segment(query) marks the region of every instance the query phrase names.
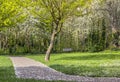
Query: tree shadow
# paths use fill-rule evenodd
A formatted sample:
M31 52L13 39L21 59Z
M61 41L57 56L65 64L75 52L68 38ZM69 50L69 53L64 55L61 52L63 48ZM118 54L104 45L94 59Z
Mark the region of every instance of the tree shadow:
M7 82L7 80L11 80L15 78L15 74L13 70L14 70L12 66L7 66L9 67L6 66L2 67L4 66L1 67L0 65L0 81L3 82Z
M83 56L79 55L81 56L73 56L63 57L55 60L72 60L70 61L75 60L98 60L111 59L120 59L120 55L116 54L98 54L94 55L89 55L85 56L87 55Z

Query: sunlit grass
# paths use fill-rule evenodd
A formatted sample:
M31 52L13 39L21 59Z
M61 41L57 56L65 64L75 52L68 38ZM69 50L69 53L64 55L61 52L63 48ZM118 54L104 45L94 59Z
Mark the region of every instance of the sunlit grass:
M44 63L45 64L57 70L67 74L76 75L86 76L101 77L120 77L120 51L108 51L110 50L102 52L96 53L67 53L55 54L51 54L51 58L50 62L45 62L44 59L44 55L38 54L40 55L30 55L26 57L28 57Z

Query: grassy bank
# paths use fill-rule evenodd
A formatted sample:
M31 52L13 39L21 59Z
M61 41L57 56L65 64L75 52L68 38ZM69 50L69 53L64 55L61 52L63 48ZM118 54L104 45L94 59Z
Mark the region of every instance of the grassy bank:
M51 54L51 58L50 62L45 62L44 59L44 55L40 54L36 55L30 55L26 57L28 57L41 62L49 66L50 67L67 74L76 75L86 76L99 77L120 77L120 51L103 51L105 52L93 53L67 53L55 54Z

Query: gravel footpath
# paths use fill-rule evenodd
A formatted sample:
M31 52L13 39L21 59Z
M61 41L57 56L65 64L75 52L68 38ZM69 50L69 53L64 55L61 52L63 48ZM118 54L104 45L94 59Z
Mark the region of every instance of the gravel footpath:
M57 71L41 63L31 59L24 57L10 57L11 61L12 60L14 67L16 76L19 78L30 78L35 79L48 80L52 81L53 80L60 80L67 81L82 82L120 82L120 78L110 77L112 78L106 77L94 77L96 78L88 77L78 76L72 75L68 75Z

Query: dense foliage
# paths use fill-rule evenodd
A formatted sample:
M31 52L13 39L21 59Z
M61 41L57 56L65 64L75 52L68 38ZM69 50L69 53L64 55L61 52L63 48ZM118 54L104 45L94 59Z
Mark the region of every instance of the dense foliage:
M19 53L45 53L50 43L51 35L52 34L54 30L52 29L58 24L58 26L57 30L55 29L58 33L56 35L52 52L74 51L88 51L92 52L101 51L107 49L119 49L120 47L120 37L119 39L120 33L120 14L119 16L120 10L120 5L119 0L100 0L105 2L99 3L99 0L95 0L88 2L92 5L85 5L85 3L87 3L82 0L78 0L81 8L78 7L77 10L74 9L78 3L71 3L72 0L69 3L72 5L68 5L66 1L63 3L61 2L62 6L60 6L61 10L60 16L58 16L59 12L60 11L56 9L52 11L52 12L54 16L53 18L50 13L47 12L51 10L51 9L47 7L47 11L44 7L46 3L44 3L44 4L40 2L41 0L37 0L39 1L39 3L34 2L36 1L29 2L30 0L23 1L26 3L22 3L21 0L15 0L17 1L11 0L1 0L0 3L0 54ZM57 24L56 20L57 22L59 18L59 17L62 17ZM74 11L67 10L69 9L73 10L72 9L72 7ZM52 0L54 1L52 2L56 1L58 0ZM55 3L50 3L53 4ZM53 7L52 5L51 8Z

